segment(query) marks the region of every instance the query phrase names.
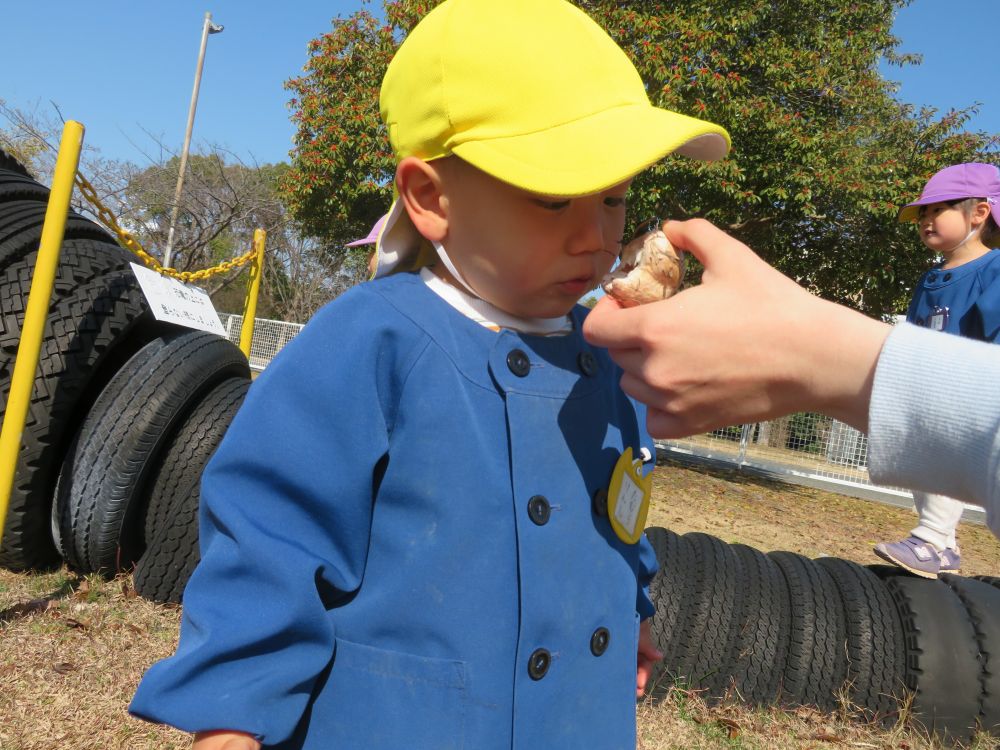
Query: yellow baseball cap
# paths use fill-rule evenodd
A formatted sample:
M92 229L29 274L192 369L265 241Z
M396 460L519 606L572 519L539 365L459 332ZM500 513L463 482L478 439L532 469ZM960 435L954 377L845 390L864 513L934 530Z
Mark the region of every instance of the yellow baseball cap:
M397 161L411 155L428 161L453 154L495 178L526 191L556 197L573 197L596 193L620 183L673 152L701 160L718 160L728 154L730 135L718 125L650 105L641 77L627 56L595 21L566 0L447 0L434 9L410 32L389 64L381 89L380 108ZM376 277L427 262L428 248L396 200L377 244L379 263Z

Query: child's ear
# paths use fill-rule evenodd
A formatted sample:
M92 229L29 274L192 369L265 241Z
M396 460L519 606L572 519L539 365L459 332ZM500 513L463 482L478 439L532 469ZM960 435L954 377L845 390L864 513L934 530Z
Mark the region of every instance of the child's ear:
M972 210L971 221L973 227L978 226L984 223L990 215L991 210L989 202L981 201L975 204Z
M420 234L428 240L440 242L447 236L448 226L447 202L440 173L433 162L428 162L415 157L406 157L398 164L396 172L396 188L414 226Z

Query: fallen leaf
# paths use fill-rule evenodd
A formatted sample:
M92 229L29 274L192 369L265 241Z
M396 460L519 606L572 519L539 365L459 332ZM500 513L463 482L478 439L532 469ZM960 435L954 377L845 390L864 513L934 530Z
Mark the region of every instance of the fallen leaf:
M74 593L74 598L79 601L86 600L90 592L91 587L89 581L86 579L81 580Z
M740 724L731 719L725 718L717 718L717 723L727 728L729 739L734 739L739 735L742 728Z
M62 662L53 665L53 670L60 674L67 674L77 670L77 666L75 664L67 662Z

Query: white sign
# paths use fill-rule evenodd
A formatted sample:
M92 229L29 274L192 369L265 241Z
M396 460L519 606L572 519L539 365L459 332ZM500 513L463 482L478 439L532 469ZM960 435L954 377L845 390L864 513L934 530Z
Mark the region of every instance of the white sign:
M225 336L226 332L207 293L201 289L187 285L177 280L160 274L139 264L131 263L132 268L145 296L156 319Z

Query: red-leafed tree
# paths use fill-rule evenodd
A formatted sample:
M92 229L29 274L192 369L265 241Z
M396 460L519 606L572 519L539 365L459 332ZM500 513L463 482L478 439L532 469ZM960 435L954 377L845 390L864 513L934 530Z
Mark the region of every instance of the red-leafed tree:
M639 69L654 104L721 123L731 132L734 147L729 159L712 165L669 157L635 180L630 202L632 218L702 216L730 230L775 265L824 297L882 316L902 311L913 282L932 260L911 229L894 221L898 206L916 196L927 177L946 165L971 160L997 161L997 135L962 132L972 110L959 108L942 116L897 102L894 84L879 73L882 58L901 65L918 63L917 56L899 54L891 28L895 13L910 0L690 0L684 3L579 0L579 4L617 40ZM435 3L429 0L385 0L381 18L365 10L333 22L332 31L313 41L303 75L288 82L297 131L292 167L284 184L288 202L306 229L336 247L365 232L390 203L393 161L378 111L378 92L384 70L400 40Z

